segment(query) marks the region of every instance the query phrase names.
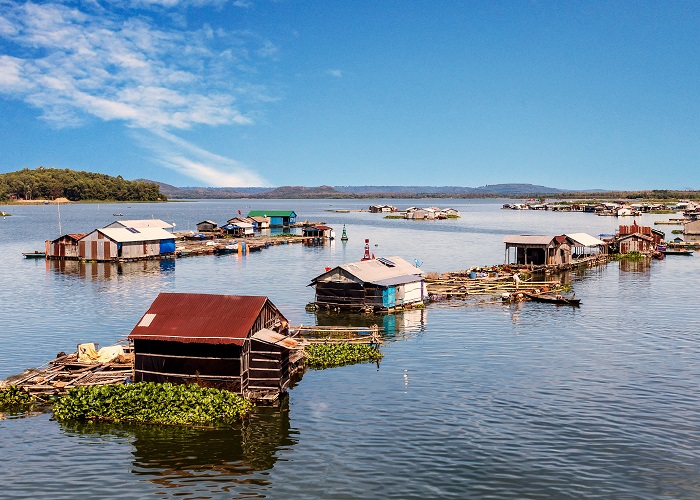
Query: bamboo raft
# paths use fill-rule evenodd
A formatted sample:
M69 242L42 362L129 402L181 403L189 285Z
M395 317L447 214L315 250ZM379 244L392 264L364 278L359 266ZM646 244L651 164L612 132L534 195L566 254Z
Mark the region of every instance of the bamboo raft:
M290 335L300 342L302 346L317 343L339 343L362 344L374 344L378 345L382 343L379 333L384 330L375 324L369 327L331 326L324 326L302 325L294 327L290 327Z
M427 288L432 300L456 298L463 298L476 295L491 295L537 289L556 289L562 286L560 281L523 281L518 284L514 281L513 276L472 278L461 275L444 275L438 278L426 279Z
M62 355L35 369L29 369L20 374L0 382L0 389L12 386L17 386L37 397L46 396L51 396L65 393L68 389L80 386L91 386L123 383L128 379L133 379L133 353L128 353L108 363L78 361L78 355L77 351L73 353Z

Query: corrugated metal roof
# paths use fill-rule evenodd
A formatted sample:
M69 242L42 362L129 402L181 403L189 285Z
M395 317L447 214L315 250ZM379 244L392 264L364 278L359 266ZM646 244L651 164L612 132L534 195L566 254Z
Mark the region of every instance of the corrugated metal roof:
M503 238L503 242L509 244L537 245L549 245L556 236L538 235L508 235Z
M129 228L104 228L95 230L100 232L109 238L119 243L174 239L174 235L161 228L154 227L146 228L133 228L134 232L130 231Z
M591 247L603 245L603 246L607 244L599 239L585 233L572 233L570 234L566 234L566 236L581 246L587 247Z
M273 331L269 329L263 329L252 335L252 338L269 344L279 345L289 349L296 349L300 347L300 344L292 338Z
M384 280L405 277L411 278L408 282L415 281L421 277L423 273L419 268L397 256L393 256L386 259L394 263L394 266L388 266L376 259L345 264L337 266L353 276L366 283L378 284ZM334 269L315 278L312 282L313 283L329 273L333 273Z
M189 343L228 344L242 345L256 320L268 300L266 296L246 296L176 293L160 293L146 313L128 336L131 339L173 341Z
M169 229L173 228L173 225L159 219L144 219L142 220L120 220L113 222L110 226L118 224L124 227L138 228L156 228Z
M389 286L398 285L420 281L422 280L422 276L414 275L405 275L373 282L371 283L381 286Z
M295 211L283 210L251 210L247 216L250 217L258 216L267 217L289 217L296 216Z

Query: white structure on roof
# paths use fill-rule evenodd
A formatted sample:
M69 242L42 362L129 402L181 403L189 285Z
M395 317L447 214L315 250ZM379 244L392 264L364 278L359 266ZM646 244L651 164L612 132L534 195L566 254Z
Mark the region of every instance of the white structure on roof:
M134 228L138 229L145 228L151 228L172 229L173 225L159 219L143 219L141 220L118 220L104 227L107 228Z

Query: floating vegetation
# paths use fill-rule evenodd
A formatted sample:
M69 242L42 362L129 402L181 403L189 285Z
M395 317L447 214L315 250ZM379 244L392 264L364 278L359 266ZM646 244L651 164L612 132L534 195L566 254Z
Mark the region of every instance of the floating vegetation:
M36 398L16 386L11 386L8 388L0 390L0 411L9 412L30 410L33 405L37 403Z
M309 368L321 369L369 361L378 361L384 356L375 345L367 344L353 344L338 343L334 344L311 344L305 348L306 364Z
M193 384L187 385L160 384L140 382L131 384L95 386L84 386L71 389L54 403L53 410L55 418L60 421L81 420L93 420L174 425L204 425L208 426L229 425L240 420L253 410L254 404L229 391L201 387Z
M613 254L611 257L612 260L618 261L623 259L633 261L641 261L649 258L650 257L642 253L636 251L632 251L625 254Z

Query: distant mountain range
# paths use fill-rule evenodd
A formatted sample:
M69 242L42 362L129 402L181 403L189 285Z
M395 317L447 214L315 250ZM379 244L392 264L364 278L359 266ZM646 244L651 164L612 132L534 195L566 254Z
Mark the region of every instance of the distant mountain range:
M297 186L285 186L276 188L264 187L252 187L246 188L176 187L168 184L142 179L138 181L152 182L158 185L161 192L167 195L169 199L216 199L239 198L282 199L309 198L398 198L443 197L475 198L480 197L529 197L552 196L573 192L568 190L537 185L513 183L488 185L474 188L454 186L326 186L311 187Z

